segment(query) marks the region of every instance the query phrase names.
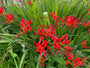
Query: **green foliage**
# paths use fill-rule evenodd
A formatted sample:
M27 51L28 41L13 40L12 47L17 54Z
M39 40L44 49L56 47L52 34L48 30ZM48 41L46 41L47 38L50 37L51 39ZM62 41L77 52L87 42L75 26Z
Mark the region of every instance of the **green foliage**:
M30 0L32 1L32 5L29 5L27 1L27 0L24 1L26 5L22 5L20 6L16 4L8 5L4 2L4 4L0 6L6 8L6 14L12 14L14 19L14 22L10 24L4 24L5 20L5 14L4 16L0 16L0 60L2 60L9 48L13 45L14 45L9 51L9 52L1 65L1 68L36 68L38 65L38 59L39 53L36 53L36 48L34 44L33 45L33 41L37 41L38 43L39 36L34 36L33 34L37 31L37 27L40 25L44 25L53 24L56 22L53 20L49 18L51 18L50 13L51 11L56 13L56 15L62 18L64 17L62 16L75 16L75 18L80 18L81 20L81 24L85 21L90 22L90 15L87 15L88 11L89 7L90 9L89 1L79 0L72 0L72 3L70 0L64 1L66 0L42 0L44 1L36 0ZM90 44L90 36L87 31L89 29L87 29L82 26L78 26L78 28L71 29L70 27L69 30L66 26L62 26L62 25L58 27L57 27L56 31L59 38L63 35L68 34L68 36L70 40L70 46L76 50L72 52L76 55L74 56L81 55L82 55L88 59L89 59L88 61L87 59L87 64L86 68L90 68L89 67L90 57L89 52L90 54L90 49L82 49L81 44L82 41L86 40L87 42L87 46L89 46ZM54 54L56 55L46 57L45 64L45 68L67 68L65 65L64 57L60 56L62 55L58 55ZM29 32L25 34L19 38L17 39L13 39L19 30L20 26L18 25L21 21L22 18L26 20L26 21L30 20L32 21L31 25L32 29L32 32ZM21 51L23 50L22 44L26 45L25 46L25 51ZM80 55L79 53L78 55L77 51L81 51ZM44 68L40 65L39 64L39 68ZM79 67L81 68L85 68L86 67ZM43 17L45 18L40 18Z

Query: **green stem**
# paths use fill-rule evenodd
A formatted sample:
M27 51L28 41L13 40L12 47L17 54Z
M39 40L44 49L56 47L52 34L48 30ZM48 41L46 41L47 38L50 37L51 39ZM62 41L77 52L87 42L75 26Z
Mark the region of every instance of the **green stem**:
M6 32L2 26L0 26L2 31L4 32L2 33L6 33Z
M16 68L18 68L18 67L15 57L14 59L14 63L15 61Z
M40 64L38 61L36 68L39 68L39 64ZM40 54L39 56L38 60L39 62Z

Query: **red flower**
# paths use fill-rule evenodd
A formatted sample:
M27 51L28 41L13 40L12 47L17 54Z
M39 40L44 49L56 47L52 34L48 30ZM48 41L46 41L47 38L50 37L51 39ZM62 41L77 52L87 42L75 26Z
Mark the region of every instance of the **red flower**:
M86 43L86 41L82 41L84 42L81 42L81 44L85 50L87 48Z
M38 62L41 63L42 66L44 66L44 64L45 60L42 56L41 54Z
M53 47L54 45L53 49L55 49L55 48L59 50L55 53L57 54L60 53L61 46L64 44L70 45L69 44L70 40L69 42L67 35L68 34L64 35L60 38L55 37L57 36L51 36L55 39L51 39L53 40ZM64 41L64 39L65 39L65 40Z
M81 60L82 62L82 64L86 65L85 62L85 57Z
M73 48L66 46L62 48L64 49L68 49L68 51L72 51L70 50Z
M53 46L53 49L57 48L56 49L60 50L60 45L59 44L61 43L58 43L58 39L60 39L55 36L52 37L54 37L53 44L54 48ZM56 51L56 53L57 53L57 52Z
M6 22L5 20L6 25L8 23L13 23L13 16L14 15L8 14L6 16Z
M50 12L50 16L51 15L53 19L58 19L58 16L56 16L55 12Z
M80 20L79 18L75 20L75 19L74 15L73 17L69 16L66 18L66 22L65 25L69 27L72 27L77 28L78 24L79 24Z
M23 18L22 21L19 25L20 25L20 30L23 30L23 34L24 33L29 30L30 32L31 30L31 25L30 27L31 21L25 21Z
M83 66L82 65L82 64L86 65L85 62L85 56L81 61L79 57L76 57L74 62L73 67Z
M39 40L39 42L37 43L34 42L34 44L37 48L36 52L40 52L40 56L41 54L42 53L46 54L44 53L49 50L49 46L46 44L49 43L45 40L44 39L42 36ZM45 55L44 54L44 56L45 56Z
M63 19L59 19L62 21L60 22L64 22L65 18L63 15Z
M67 58L70 62L69 63L66 59L66 66L68 66L68 64L72 64L73 68L76 67L78 68L78 66L82 66L82 64L85 65L85 58L82 59L82 61L80 57L74 57L72 53L71 52L67 53L66 52L65 50L64 54L65 54Z
M42 66L44 66L43 62L45 62L45 60L42 56L42 52L45 58L45 56L46 52L50 51L50 49L48 45L46 44L49 43L45 40L44 39L42 36L41 38L40 38L38 43L34 42L33 42L37 49L36 52L39 52L41 57L40 59L39 57L39 62L40 62Z
M55 25L58 24L59 20L61 20L61 23L59 24L64 24L62 23L65 19L64 15L62 20L59 16L56 16L55 12L50 12L50 15L52 16L52 20L53 18L56 22Z
M29 3L27 4L32 5L32 2L30 1L27 2Z
M71 52L66 54L68 60L71 60L73 62L74 61L74 57L72 53Z
M50 37L50 38L54 35L56 35L56 28L55 30L54 26L50 25L51 26L46 25L47 28L48 26L47 30L44 26L45 25L43 25L39 27L37 34L39 34L41 37L41 35L45 37Z
M90 26L90 22L89 21L86 25L85 23L84 21L82 25L85 27L89 27Z
M90 11L90 9L87 10Z
M3 15L4 14L4 10L1 6L0 8L0 15Z
M68 64L69 64L71 63L66 60L65 63L68 68Z
M64 43L65 44L69 45L70 40L69 42L68 38L67 34L68 35L67 33L65 36L64 34L61 38L60 37L58 41L61 45L61 47ZM62 41L63 39L64 41ZM66 40L64 40L64 39L65 39Z
M43 62L41 65L44 66Z

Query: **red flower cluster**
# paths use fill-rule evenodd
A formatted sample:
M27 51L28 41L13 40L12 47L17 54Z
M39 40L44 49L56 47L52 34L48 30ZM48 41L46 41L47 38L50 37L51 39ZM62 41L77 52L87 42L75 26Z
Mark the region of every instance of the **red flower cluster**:
M74 58L74 62L73 66L74 68L77 67L78 68L78 66L86 65L85 62L85 56L81 61L79 57L75 57L77 58Z
M31 21L25 21L23 18L22 21L19 25L20 25L20 30L24 31L22 32L24 33L29 30L30 32L31 30L31 25L30 27Z
M89 21L86 25L85 23L84 21L82 25L85 27L89 27L90 26L90 22Z
M90 11L90 9L87 10Z
M77 67L78 68L78 66L86 65L85 64L85 57L82 59L81 59L78 57L74 57L72 53L71 54L71 49L73 48L67 47L64 47L69 50L67 51L68 50L64 50L64 55L66 55L65 59L66 58L67 59L66 61L66 65L67 67L69 63L70 64L74 67L73 68Z
M51 17L52 15L52 20L53 18L56 22L55 25L58 24L59 20L62 22L59 24L63 24L62 21L63 23L65 19L64 15L62 20L59 16L56 16L55 12L50 12Z
M41 59L40 57L39 60L40 63L41 61L42 65L45 60L42 56L42 52L43 53L45 58L46 52L48 52L50 50L49 46L46 44L49 43L45 40L44 39L42 36L39 40L39 42L37 43L34 42L34 44L37 48L36 52L40 52ZM42 58L42 62L41 60Z
M85 50L87 48L86 43L86 41L82 41L84 42L81 42L81 44Z
M42 52L43 54L44 52L44 58L45 56L45 52L49 50L49 46L46 44L49 43L45 40L44 39L42 36L39 40L39 42L37 43L34 42L34 46L35 44L37 48L36 52L40 52L40 56Z
M69 44L70 40L69 42L67 34L65 36L64 34L61 38L57 38L56 36L52 36L54 37L53 44L55 50L55 48L58 49L60 51L61 46L64 44L70 45ZM58 50L56 53L57 55ZM64 41L62 41L63 39ZM66 40L64 40L64 39L65 39Z
M4 10L1 6L0 8L0 15L3 15L4 14Z
M6 17L6 21L5 22L6 24L11 23L13 23L13 15L9 14L7 14Z
M90 23L89 21L86 25L84 21L82 25L86 28L90 27ZM88 31L90 36L90 29Z
M69 44L70 41L68 39L68 34L64 35L60 38L58 38L56 34L56 30L54 26L51 25L47 26L46 25L44 26L45 25L41 26L40 26L37 33L38 34L41 36L44 36L40 38L38 43L35 43L34 41L34 46L35 44L37 48L36 52L40 52L41 59L40 57L39 59L39 61L43 67L45 65L43 63L45 62L45 58L44 60L45 56L46 55L50 54L48 53L50 50L49 46L46 44L49 43L45 40L44 39L44 38L49 37L53 42L49 44L53 45L53 49L56 50L56 54L60 54L62 52L60 50L64 51L63 52L62 57L63 55L66 60L66 66L68 66L68 64L73 65L71 66L76 67L80 66L85 65L85 58L82 59L78 57L74 57L72 53L71 52L72 48L68 46L61 46L64 44L70 45ZM43 56L42 58L42 53L44 56L44 58ZM47 29L45 29L45 26L46 26ZM53 17L54 19L54 16Z
M87 15L90 15L90 9L88 9L88 11Z
M75 19L74 15L73 17L69 16L66 18L66 22L65 25L69 27L72 27L77 28L78 23L79 25L80 19L79 18L75 20Z
M34 41L34 45L36 45L37 49L37 50L35 51L40 52L40 56L42 51L44 54L46 53L44 52L46 52L50 49L49 48L47 44L48 43L45 39L44 41L44 38L48 37L54 42L50 44L52 44L54 49L59 50L55 53L57 54L60 53L61 46L64 44L70 45L69 44L70 40L69 42L67 34L62 36L61 38L57 38L56 31L55 27L51 24L49 26L47 25L43 26L45 25L39 27L38 32L35 34L39 34L40 36L44 36L39 39L40 40L39 43L36 44ZM68 49L69 51L72 50L68 47L62 47L65 49L69 48ZM45 48L48 48L48 49L45 50ZM42 42L42 46L40 43ZM43 41L41 41L42 39ZM47 54L48 54L48 53L47 52ZM45 56L45 55L44 55L44 56Z
M72 48L67 46L64 46L63 49L67 49L67 52L70 52Z
M45 60L42 56L41 54L38 62L41 63L42 66L44 66L44 64Z
M27 2L29 3L27 4L32 5L32 2L30 1Z
M50 37L50 38L54 35L56 35L56 28L55 30L54 26L50 25L52 26L47 26L46 25L47 29L43 27L45 26L43 25L39 27L37 34L39 34L41 37L41 35L45 37Z
M65 20L66 18L66 22L65 25L69 27L72 27L77 28L78 25L80 21L80 18L76 19L75 19L74 15L73 17L69 16L65 18L64 15L62 20L59 16L56 16L55 12L50 12L51 17L52 15L52 19L53 19L57 22L54 24L58 24L59 20L62 22L59 24L61 24L63 25L62 21L63 23Z

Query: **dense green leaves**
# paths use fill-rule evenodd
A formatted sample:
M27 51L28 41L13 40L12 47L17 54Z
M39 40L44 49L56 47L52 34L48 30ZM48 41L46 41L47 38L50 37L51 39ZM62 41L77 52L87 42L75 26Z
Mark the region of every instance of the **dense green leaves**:
M38 63L38 59L39 53L36 53L36 48L34 44L33 45L33 41L38 42L39 38L40 37L33 34L37 32L38 26L42 25L46 25L53 24L56 22L51 18L50 13L51 11L56 13L56 15L62 18L63 18L63 16L67 17L68 16L75 16L76 19L79 18L81 19L81 21L78 27L79 28L69 28L65 26L58 26L56 30L57 35L59 38L64 35L67 34L70 41L70 45L73 49L73 52L75 56L80 55L82 55L88 59L87 62L87 68L88 68L90 60L89 52L90 54L90 49L82 49L81 42L85 40L87 41L87 44L86 44L89 48L90 44L90 36L88 32L88 28L85 28L82 26L81 25L84 21L89 22L90 22L90 15L87 15L88 11L89 7L90 9L89 1L81 0L47 0L42 0L44 1L38 0L31 0L32 4L33 5L29 5L27 1L28 0L24 0L24 6L23 4L20 6L16 4L10 3L9 5L4 2L4 4L0 5L6 9L6 14L2 16L0 16L0 55L1 53L0 58L1 61L3 56L4 58L6 51L7 53L8 48L10 48L13 44L17 44L11 48L3 62L1 66L1 68L34 68L38 65L38 68L44 68L40 64L36 64ZM60 56L62 55L57 55L54 53L56 55L50 56L49 54L48 58L46 55L45 66L45 68L63 68L67 68L65 64L64 57ZM32 32L28 32L19 38L15 39L14 39L17 33L18 31L19 33L19 27L20 29L19 23L20 23L22 18L26 20L27 21L31 20L32 22L31 21ZM9 13L13 15L14 22L10 24L4 24L6 19L5 15ZM25 45L25 48L21 46L22 44ZM53 51L51 52L54 52L53 48L54 47L50 47ZM78 54L77 51L81 51L82 52ZM48 39L48 38L46 39L50 42L53 42L49 40ZM24 53L23 50L23 49L25 49ZM83 67L78 67L81 68L85 68ZM65 24L65 20L63 23ZM65 46L67 46L66 44Z

